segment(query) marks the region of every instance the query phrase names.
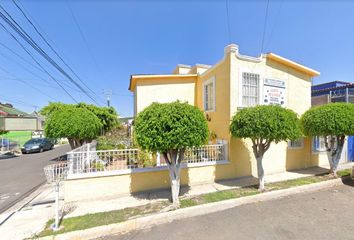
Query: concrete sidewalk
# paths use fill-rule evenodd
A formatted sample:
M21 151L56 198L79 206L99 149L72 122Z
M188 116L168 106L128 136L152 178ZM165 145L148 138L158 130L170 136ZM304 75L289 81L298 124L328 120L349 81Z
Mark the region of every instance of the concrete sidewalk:
M34 236L37 233L43 230L47 221L54 217L54 196L53 185L46 184L42 186L29 196L24 199L5 212L0 215L0 233L1 239L9 239L13 240L29 238ZM62 201L63 203L63 194L60 194Z
M1 215L0 216L0 223L7 217L12 214L0 227L0 235L2 239L22 239L31 237L42 230L48 220L53 218L54 214L53 206L54 204L54 197L53 186L46 184L31 195L31 199L27 198L24 206L18 210L13 210ZM73 202L65 203L64 208L65 214L65 218L83 215L91 213L103 212L144 205L152 202L161 201L166 201L170 195L170 189L165 189L134 194L130 196L117 196L116 198L102 199L83 202ZM212 183L194 186L182 187L181 192L181 198L186 197L224 190L233 189L257 184L257 179L252 177L245 177L236 179L220 181L216 183ZM326 168L315 167L302 170L288 172L269 175L265 177L266 182L274 182L311 176L328 172ZM352 163L339 165L341 169L352 168Z
M64 218L66 218L83 215L90 213L102 212L122 209L124 208L144 205L156 201L165 201L169 199L170 195L170 189L164 189L162 190L157 190L139 193L128 196L118 196L114 199L110 198L86 201L66 203L67 213ZM181 197L188 197L203 194L219 191L238 188L257 184L258 182L257 178L251 177L245 177L243 178L219 181L218 182L192 186L185 186L181 187ZM326 173L328 172L328 168L316 167L301 170L284 172L265 176L265 182L267 183L288 180L310 176ZM353 167L352 162L339 165L338 169L347 169Z

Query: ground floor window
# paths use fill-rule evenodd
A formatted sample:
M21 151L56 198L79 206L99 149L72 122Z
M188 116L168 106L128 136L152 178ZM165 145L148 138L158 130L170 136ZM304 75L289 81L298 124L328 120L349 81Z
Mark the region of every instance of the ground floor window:
M304 138L300 138L295 140L290 140L288 143L288 148L293 149L299 149L304 147Z
M324 137L319 136L315 136L314 138L313 136L313 141L312 145L313 147L313 151L318 152L322 152L326 151L325 142L325 141Z

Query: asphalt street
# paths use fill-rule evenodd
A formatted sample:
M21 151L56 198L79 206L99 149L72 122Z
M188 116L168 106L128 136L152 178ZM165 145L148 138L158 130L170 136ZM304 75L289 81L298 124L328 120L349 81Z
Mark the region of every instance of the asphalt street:
M58 157L66 154L70 149L69 145L65 145L54 148L55 149L41 153L37 153L22 155L17 157L4 159L0 159L0 213L2 213L14 204L28 195L39 186L44 183L46 179L44 174L43 167L56 161Z
M150 229L133 232L126 235L114 235L101 238L103 240L183 240L211 239L216 240L235 239L239 240L248 239L269 239L273 240L294 239L299 239L303 240L308 239L327 239L331 240L336 239L354 239L354 209L353 205L354 193L353 181L345 185L311 193L299 194L280 199L250 204L237 207L228 210L206 215L180 220L154 227Z

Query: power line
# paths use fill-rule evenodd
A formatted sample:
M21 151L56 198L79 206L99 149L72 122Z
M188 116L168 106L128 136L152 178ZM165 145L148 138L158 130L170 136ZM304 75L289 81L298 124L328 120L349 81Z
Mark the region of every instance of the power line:
M33 107L35 108L39 108L39 106L32 104L27 103L17 99L17 100L12 99L12 98L10 99L6 97L0 96L0 99L3 99L5 101L10 102L8 103L12 102L20 105Z
M231 44L231 31L230 26L229 11L229 1L227 0L225 1L226 5L227 24L228 36L229 44Z
M276 14L276 16L273 24L271 29L269 39L266 45L265 44L265 49L267 49L270 44L273 34L275 28L278 21L278 20L280 13L281 10L283 6L284 0L281 0L280 5Z
M34 89L40 93L46 96L55 101L57 101L57 99L56 99L39 89L23 80L19 78L14 74L12 73L0 66L0 69L4 72L8 74L13 76L16 79L13 79L19 81L33 89Z
M29 61L13 50L7 46L3 43L0 42L0 44L1 46L9 51L19 58L24 62L25 62L38 70L42 71L42 69L40 69L40 68Z
M110 106L111 97L113 93L111 89L103 89L103 93L106 97L107 101L107 107L111 107Z
M88 90L99 98L99 96L95 94L95 92L90 88L85 83L76 73L66 62L59 54L49 42L38 29L27 15L23 9L17 4L15 0L12 0L15 5L26 19L29 23L34 29L41 38L47 45L55 54L63 63L74 75Z
M74 12L68 0L66 0L67 5L72 18L75 24L78 29L82 39L92 60L95 65L95 66L100 73L101 77L103 75L101 70L93 53L90 48L87 40L84 34L76 17L75 16Z
M6 14L10 19L8 19L1 11L0 13L0 17L16 32L35 50L43 57L54 67L67 78L68 78L70 82L74 84L77 87L88 97L93 101L98 104L96 100L84 89L62 68L37 44L27 33L11 16L0 4L0 7ZM9 20L11 19L12 21Z
M263 30L262 38L261 49L261 54L263 53L264 47L264 42L266 29L268 17L268 12L269 4L270 0L267 0L266 10L264 23Z
M61 85L59 81L58 81L47 71L45 69L24 46L2 23L0 23L1 27L9 34L11 35L11 36L22 48L32 59L49 77L57 83L60 87L73 101L77 103L76 99ZM0 15L2 14L0 11Z
M49 80L46 79L32 71L26 67L25 66L14 59L0 51L0 55L7 59L10 59L18 65L22 67L25 70L35 77L39 79L48 83L49 84L50 84ZM60 83L69 89L73 91L80 92L81 92L80 90L73 88L64 82ZM41 86L53 88L61 90L62 89L51 85L41 85ZM45 73L42 69L38 68L38 66L31 64L34 66L39 69ZM30 81L36 81L32 79L31 79ZM9 48L8 48L8 50L13 50ZM97 94L99 93L95 92L93 93ZM11 80L15 80L17 79L13 79ZM23 60L25 60L24 57ZM0 44L1 46L1 42ZM29 61L28 63L30 63ZM8 79L10 79L9 77ZM20 58L20 55L19 56Z
M48 79L43 78L39 75L30 70L22 64L17 61L16 60L12 58L8 55L0 51L0 55L4 57L7 61L9 59L16 63L16 64L20 66L25 70L34 76L48 83L50 83ZM42 69L38 68L38 66L31 64L32 67L32 65L34 66L42 71ZM1 46L1 42L0 44ZM30 63L29 61L28 63Z

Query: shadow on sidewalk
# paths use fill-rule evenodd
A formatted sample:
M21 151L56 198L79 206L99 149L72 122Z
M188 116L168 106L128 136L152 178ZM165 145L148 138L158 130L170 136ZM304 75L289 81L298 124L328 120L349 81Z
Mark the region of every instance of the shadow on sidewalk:
M342 183L345 185L349 186L354 187L354 180L350 177L342 177Z
M141 192L131 193L131 197L132 196L135 198L145 200L167 200L171 201L171 189L169 188L165 188L161 189L151 190ZM189 192L190 188L189 186L185 185L183 186L181 186L179 196L182 196Z
M253 186L258 185L258 180L257 178L252 176L247 176L249 177L233 178L235 179L219 180L214 182L217 184L218 184L229 187L240 187Z
M0 161L3 160L12 158L16 158L19 157L19 156L15 154L8 152L10 153L0 154Z
M304 168L306 169L291 170L287 170L287 172L293 173L304 174L309 174L317 176L320 175L327 174L329 173L329 169L317 166L313 166L315 167Z

